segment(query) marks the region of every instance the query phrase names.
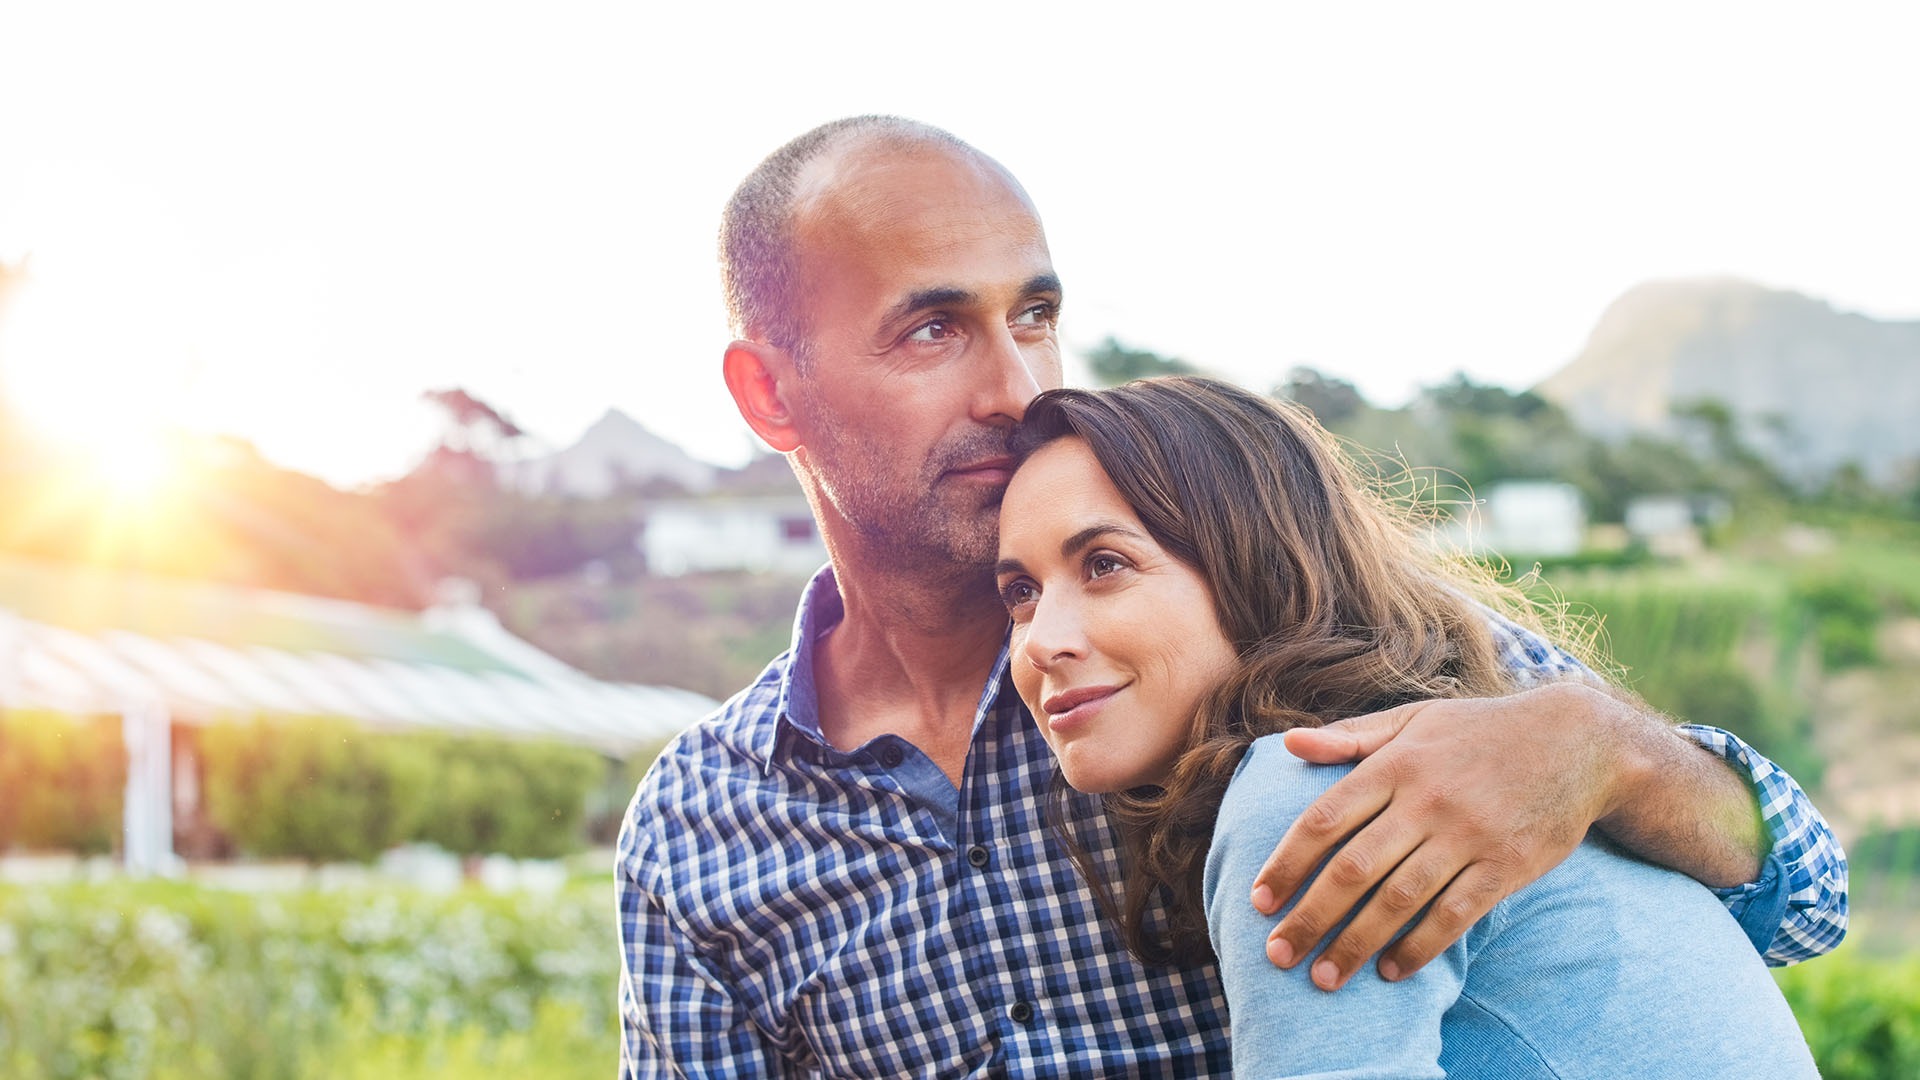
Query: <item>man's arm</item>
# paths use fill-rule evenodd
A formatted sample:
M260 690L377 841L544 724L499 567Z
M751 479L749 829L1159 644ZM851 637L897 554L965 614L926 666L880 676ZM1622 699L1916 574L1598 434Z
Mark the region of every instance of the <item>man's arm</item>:
M1351 911L1359 912L1313 965L1313 981L1326 989L1339 987L1404 924L1419 922L1380 959L1383 977L1405 977L1446 948L1492 906L1564 859L1593 825L1635 853L1725 889L1721 896L1771 962L1789 962L1830 949L1845 931L1845 865L1830 832L1795 784L1740 743L1737 751L1765 768L1746 770L1770 802L1761 806L1740 776L1702 748L1693 729L1677 732L1659 715L1589 685L1563 681L1499 699L1424 702L1319 729L1289 732L1288 748L1311 761L1363 761L1356 771L1299 817L1254 885L1254 905L1267 912L1292 895L1341 839L1351 837L1269 939L1269 958L1291 967Z
M790 1072L784 1060L755 1027L743 1006L699 956L664 908L667 874L635 821L640 804L636 802L620 832L616 870L616 891L623 960L618 992L622 1032L619 1079L782 1076Z

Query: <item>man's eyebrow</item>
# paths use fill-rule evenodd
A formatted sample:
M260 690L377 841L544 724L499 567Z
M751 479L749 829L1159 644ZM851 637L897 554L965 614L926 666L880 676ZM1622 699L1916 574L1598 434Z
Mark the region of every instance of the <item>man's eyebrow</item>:
M1032 277L1025 283L1024 290L1025 294L1046 293L1063 294L1064 290L1061 282L1057 275L1049 272Z
M933 287L913 292L887 310L881 321L882 326L890 325L918 311L940 307L964 307L977 302L977 296L972 291L956 287Z
M914 291L888 309L882 317L881 326L890 325L918 311L942 307L965 307L979 302L979 296L970 290L952 286L939 286ZM1063 289L1059 277L1051 272L1032 276L1022 285L1023 296L1044 293L1063 294Z

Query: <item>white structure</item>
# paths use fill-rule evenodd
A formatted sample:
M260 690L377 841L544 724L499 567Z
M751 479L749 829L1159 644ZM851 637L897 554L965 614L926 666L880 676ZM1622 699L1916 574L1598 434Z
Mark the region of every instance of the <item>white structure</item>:
M735 570L805 574L819 568L828 558L807 501L799 496L717 498L656 503L649 509L639 542L650 574L676 577L690 572Z
M1700 526L1722 524L1731 517L1731 503L1719 496L1645 495L1628 500L1624 513L1624 525L1631 539L1641 544L1653 555L1664 558L1684 558L1698 553L1704 548Z
M1494 553L1509 557L1556 557L1577 554L1583 545L1586 522L1583 502L1577 489L1571 485L1557 482L1516 481L1494 485L1464 519L1454 521L1450 539L1459 546L1476 553Z
M168 874L180 869L172 848L174 811L195 805L194 770L175 743L176 729L226 716L340 717L378 729L432 729L566 741L622 757L683 729L717 706L710 697L680 689L598 681L508 633L487 611L452 593L424 614L298 595L0 558L0 708L41 709L81 716L120 715L129 759L125 807L125 858L129 872Z

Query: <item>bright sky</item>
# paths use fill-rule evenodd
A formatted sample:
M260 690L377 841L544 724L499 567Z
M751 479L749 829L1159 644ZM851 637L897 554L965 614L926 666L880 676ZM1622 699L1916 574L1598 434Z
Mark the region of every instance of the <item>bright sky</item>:
M243 435L279 462L349 485L404 473L435 435L421 390L463 385L554 445L566 445L611 405L712 460L740 461L750 445L718 378L726 331L712 249L719 209L741 176L778 144L824 119L888 111L943 125L1008 165L1037 201L1068 293L1063 335L1078 350L1111 334L1264 388L1302 362L1350 380L1387 405L1454 370L1520 388L1570 360L1609 300L1648 277L1730 272L1882 317L1920 318L1920 153L1915 150L1920 7L1909 3L1541 4L779 4L527 3L125 4L0 0L0 263L31 253L33 284L15 297L0 358L0 385L35 422L79 439L155 422Z

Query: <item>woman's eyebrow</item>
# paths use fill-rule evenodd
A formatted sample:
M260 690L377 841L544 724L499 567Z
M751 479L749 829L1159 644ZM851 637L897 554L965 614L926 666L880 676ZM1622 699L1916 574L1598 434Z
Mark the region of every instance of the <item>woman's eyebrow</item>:
M1118 521L1109 521L1095 523L1069 536L1062 544L1060 550L1062 557L1069 557L1108 534L1118 534L1132 539L1141 540L1147 539L1138 530Z

